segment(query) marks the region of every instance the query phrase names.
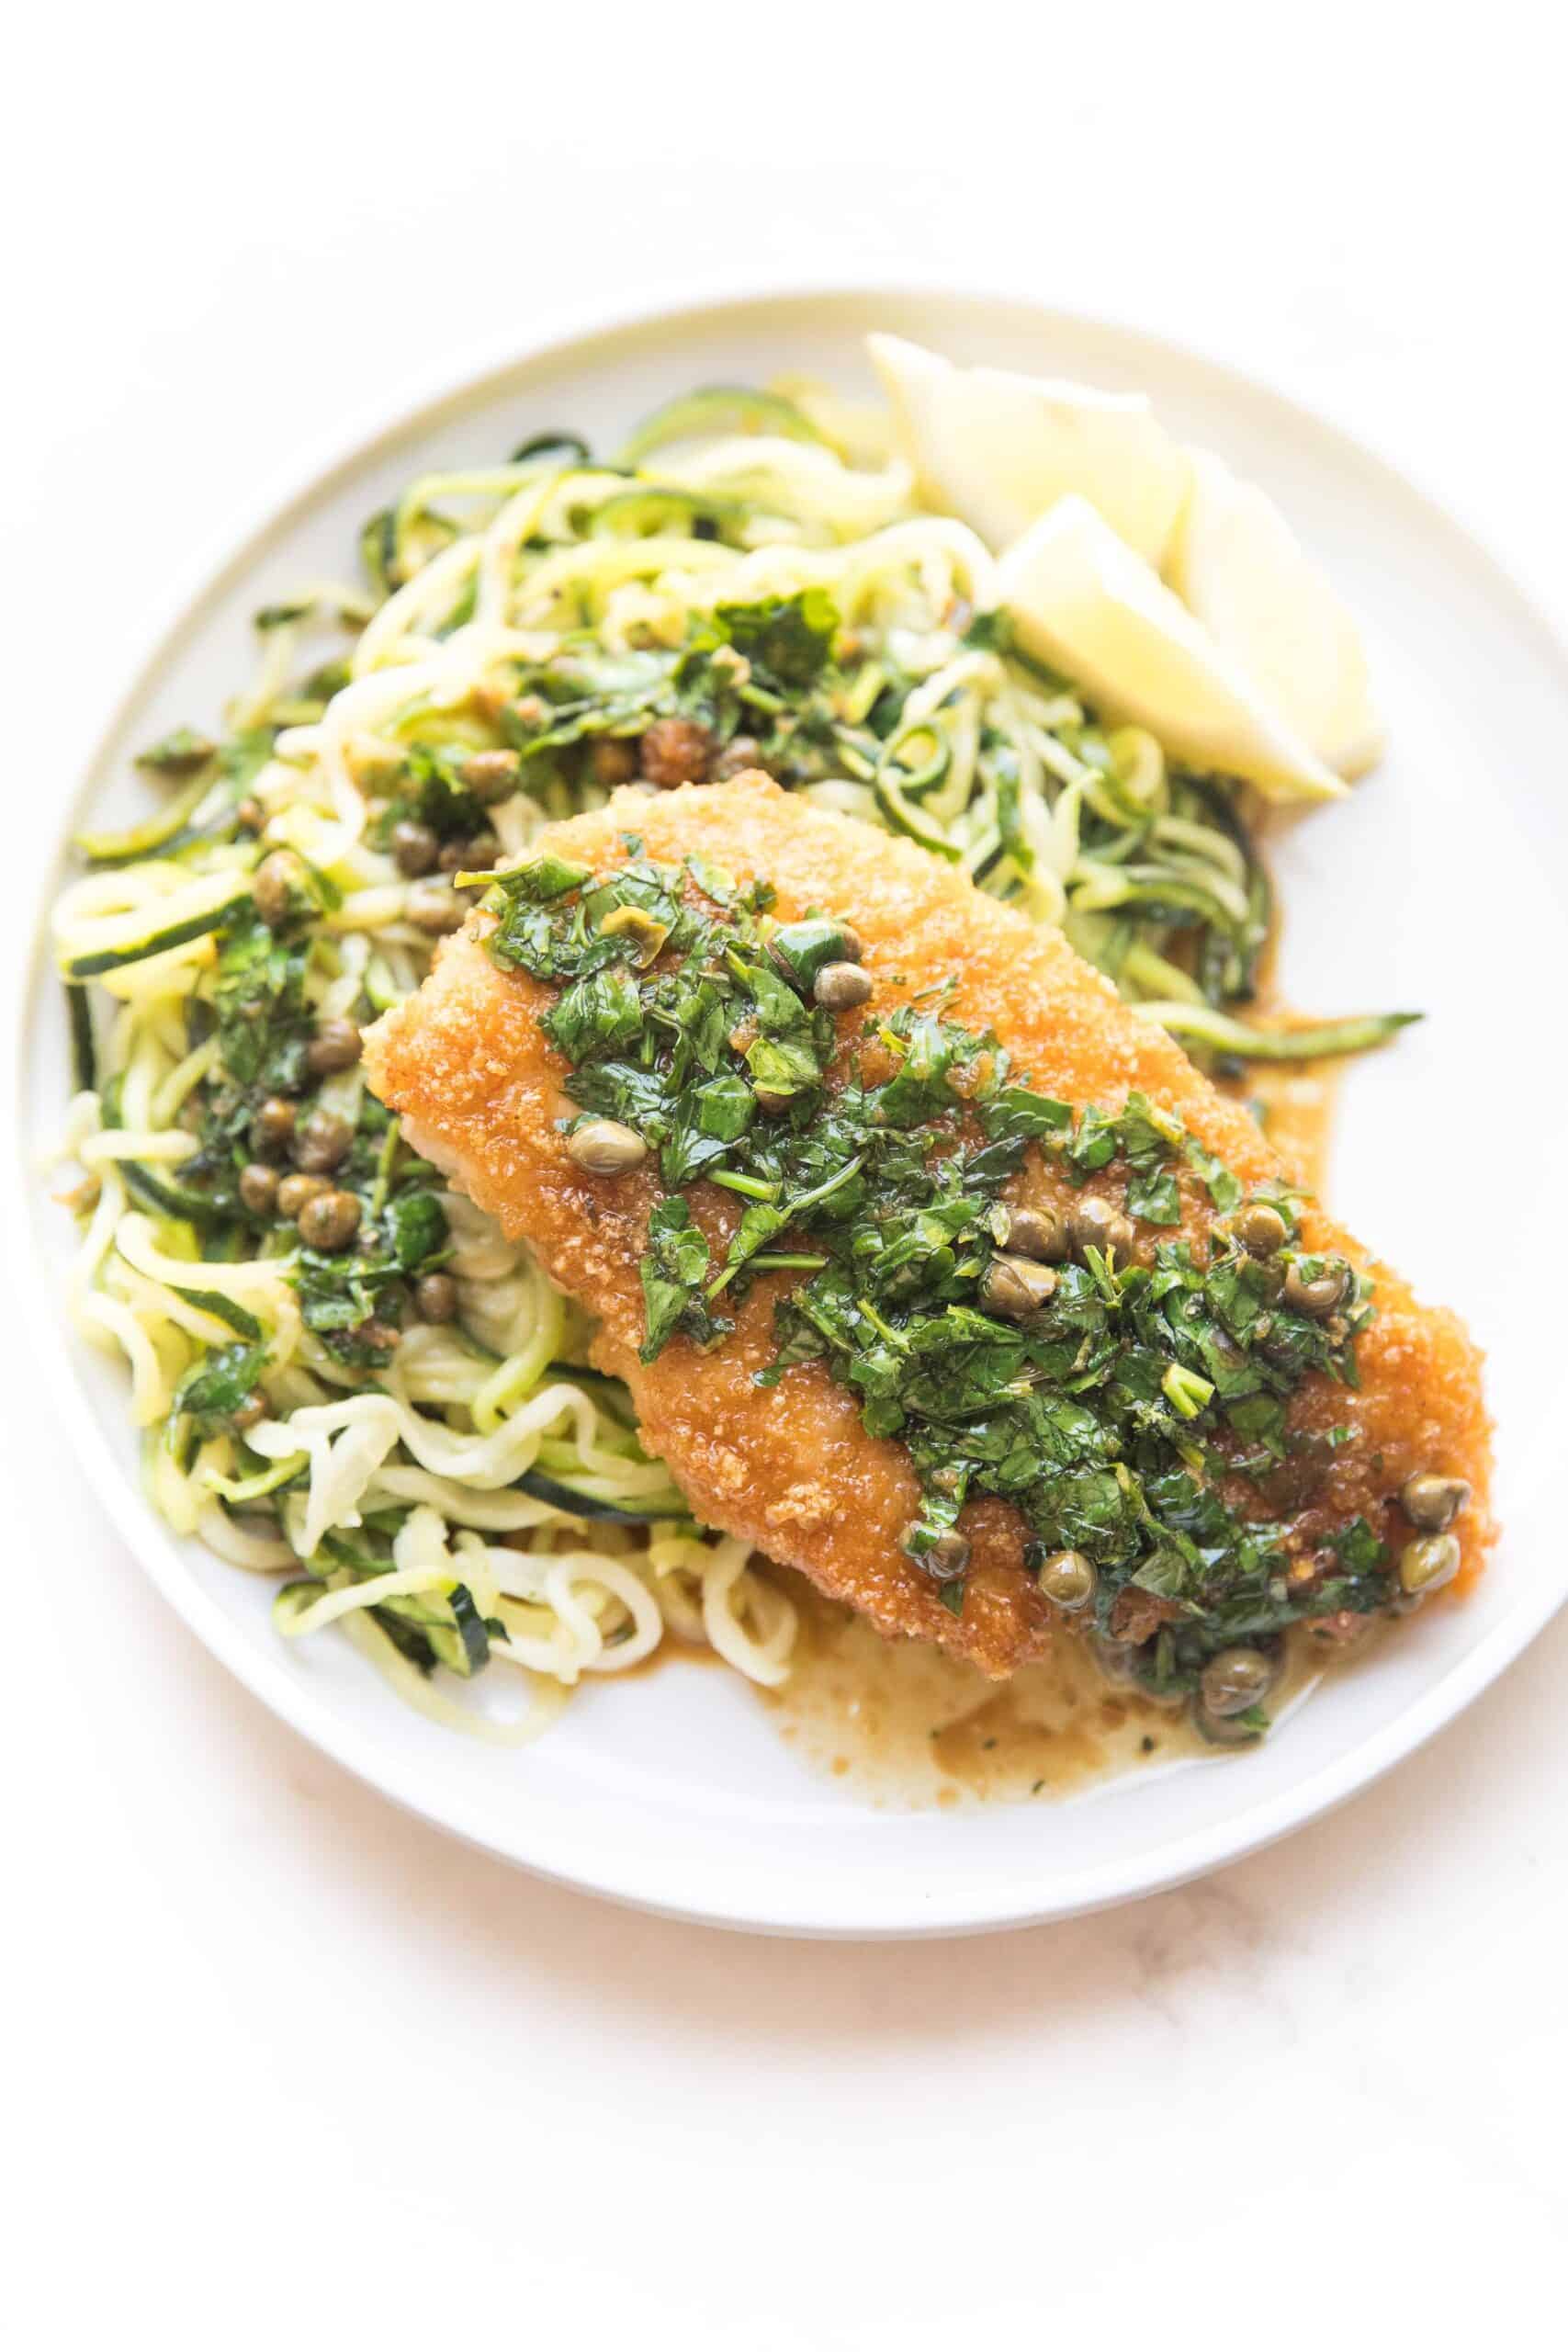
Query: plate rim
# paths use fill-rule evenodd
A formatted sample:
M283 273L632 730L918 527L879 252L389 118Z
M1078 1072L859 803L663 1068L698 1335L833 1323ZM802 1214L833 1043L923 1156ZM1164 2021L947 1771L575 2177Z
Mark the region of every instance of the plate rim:
M874 1918L846 1903L831 1917L820 1894L762 1916L745 1903L686 1900L643 1882L635 1865L615 1874L527 1850L527 1811L513 1816L518 1837L505 1843L459 1791L425 1792L416 1767L388 1757L321 1697L251 1646L236 1623L192 1577L173 1535L156 1519L98 1427L72 1362L67 1319L45 1266L24 1246L38 1186L24 1088L41 981L49 970L48 922L52 888L79 808L96 787L130 710L239 575L344 476L408 434L431 431L518 368L624 333L666 325L677 334L731 313L820 302L844 308L918 301L1024 315L1043 332L1087 330L1129 339L1229 382L1383 478L1384 485L1461 540L1504 594L1514 623L1528 625L1568 695L1568 638L1488 536L1363 434L1252 368L1132 318L1041 302L1029 290L971 280L934 285L920 275L799 278L787 272L670 283L631 303L558 307L533 332L449 365L266 481L194 561L181 566L157 621L94 711L103 713L72 753L76 780L27 873L36 915L9 954L17 1019L6 1027L16 1149L6 1154L3 1193L9 1258L21 1283L51 1398L99 1505L145 1575L198 1640L270 1712L358 1780L428 1824L550 1883L684 1922L757 1934L867 1940L959 1936L1045 1924L1163 1892L1241 1860L1346 1803L1419 1748L1483 1693L1568 1601L1568 1565L1523 1589L1494 1627L1387 1723L1287 1789L1166 1842L1153 1869L1143 1855L1072 1870L1043 1902L1004 1892L990 1902L967 1890L950 1906L908 1888Z

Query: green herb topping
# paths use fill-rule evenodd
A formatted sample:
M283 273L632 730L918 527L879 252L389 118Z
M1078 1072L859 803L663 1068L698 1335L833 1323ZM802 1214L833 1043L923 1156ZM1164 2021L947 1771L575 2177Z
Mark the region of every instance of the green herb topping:
M571 1067L567 1090L587 1119L620 1121L655 1154L665 1196L652 1213L641 1273L647 1308L643 1360L651 1363L678 1332L702 1349L723 1344L734 1303L760 1272L789 1269L805 1276L774 1304L775 1355L760 1384L815 1360L857 1396L866 1430L904 1444L921 1482L921 1508L902 1540L955 1611L964 1608L963 1543L953 1532L966 1499L990 1494L1014 1504L1032 1528L1032 1561L1068 1549L1093 1562L1100 1634L1135 1649L1134 1670L1160 1690L1188 1690L1225 1645L1277 1634L1301 1616L1387 1606L1386 1554L1360 1521L1340 1533L1331 1571L1292 1582L1281 1524L1239 1516L1219 1491L1226 1481L1266 1478L1293 1452L1288 1401L1309 1372L1355 1385L1354 1340L1373 1312L1363 1277L1301 1249L1297 1197L1280 1188L1252 1193L1279 1215L1285 1245L1259 1259L1218 1224L1202 1255L1179 1238L1183 1171L1222 1216L1242 1203L1244 1187L1172 1114L1134 1092L1119 1110L1073 1106L1035 1091L996 1041L944 1018L940 996L873 1015L850 1048L811 998L815 975L845 952L850 935L824 915L775 925L767 885L740 888L697 860L680 872L647 862L626 836L627 863L607 881L551 857L498 877L488 897L490 955L558 989L542 1029ZM1075 1189L1108 1172L1122 1181L1124 1214L1156 1234L1148 1264L1092 1245L1038 1279L1017 1320L987 1310L987 1278L1010 1234L1003 1192L1035 1151ZM720 1262L682 1194L697 1177L734 1193L745 1204ZM1295 1312L1283 1296L1291 1270L1343 1280L1336 1313Z
M192 1043L210 1033L218 1049L209 1070L191 1096L186 1118L197 1142L175 1176L130 1159L121 1164L129 1191L142 1206L195 1223L210 1255L286 1254L305 1323L341 1363L364 1369L389 1363L397 1339L396 1317L411 1283L445 1264L450 1241L436 1171L402 1144L397 1123L375 1097L357 1087L344 1112L329 1107L310 1062L313 1028L305 985L311 959L321 952L314 920L320 905L304 866L299 910L279 930L259 919L248 896L220 928L211 1004L191 1001ZM259 1130L281 1101L292 1136L307 1130L312 1118L331 1123L331 1189L352 1198L351 1245L336 1250L310 1248L278 1195L289 1164L275 1165L266 1207L250 1206L244 1179L255 1176ZM106 1125L119 1124L119 1082L110 1080L103 1095ZM204 1389L183 1406L200 1422Z

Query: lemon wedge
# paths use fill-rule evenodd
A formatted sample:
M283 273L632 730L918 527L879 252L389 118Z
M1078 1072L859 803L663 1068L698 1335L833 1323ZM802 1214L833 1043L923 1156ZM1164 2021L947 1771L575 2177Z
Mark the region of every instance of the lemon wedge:
M1222 649L1241 664L1264 698L1326 765L1348 779L1364 774L1382 754L1382 731L1371 697L1367 662L1355 623L1319 571L1310 562L1281 513L1259 489L1238 480L1216 455L1189 450L1192 487L1166 561L1165 579Z
M1190 766L1242 777L1276 802L1319 800L1341 796L1347 787L1309 745L1259 694L1249 674L1085 497L1065 495L1005 551L998 566L998 600L1012 619L1020 645L1079 685L1101 712L1145 727L1171 752Z
M967 522L996 552L1005 548L1066 493L1076 492L1087 499L1129 547L1156 567L1163 563L1188 492L1187 459L1156 419L1146 399L985 368L964 368L899 337L874 333L867 347L893 410L897 447L912 467L926 503Z

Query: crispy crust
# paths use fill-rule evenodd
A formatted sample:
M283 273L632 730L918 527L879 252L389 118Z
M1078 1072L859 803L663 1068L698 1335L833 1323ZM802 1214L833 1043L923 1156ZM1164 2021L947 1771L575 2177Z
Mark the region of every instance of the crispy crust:
M709 1355L679 1337L647 1368L637 1361L644 1318L637 1264L659 1182L650 1169L615 1180L588 1178L569 1159L557 1122L573 1112L561 1085L568 1069L537 1029L551 991L491 962L481 944L488 919L477 915L445 945L425 987L367 1033L365 1068L373 1089L406 1120L411 1136L513 1236L525 1236L547 1273L600 1319L594 1360L630 1385L648 1443L667 1461L701 1517L801 1570L887 1631L939 1641L1000 1677L1049 1647L1052 1616L1022 1563L1025 1524L1011 1508L988 1498L967 1507L961 1523L973 1546L964 1612L955 1620L896 1541L917 1502L917 1484L899 1444L865 1434L854 1401L818 1363L795 1367L773 1391L756 1388L751 1374L771 1359L773 1300L789 1275L761 1277L736 1311L736 1333ZM1244 1109L1217 1093L1163 1031L1135 1015L1056 933L1042 933L918 848L811 807L758 774L718 786L615 796L608 808L551 828L539 845L607 873L624 861L623 835L635 831L649 858L671 864L699 849L743 883L760 876L774 884L782 918L817 906L854 923L883 1007L956 975L951 1017L976 1030L992 1027L1036 1087L1074 1102L1117 1108L1134 1088L1168 1106L1248 1184L1278 1177L1280 1164ZM1427 1467L1469 1478L1474 1499L1457 1525L1471 1583L1495 1534L1488 1507L1492 1430L1481 1392L1481 1356L1454 1315L1418 1305L1406 1285L1314 1205L1303 1220L1309 1248L1342 1250L1374 1274L1379 1315L1357 1347L1362 1385L1355 1393L1314 1374L1292 1404L1293 1429L1352 1430L1303 1490L1266 1498L1302 1554L1359 1511L1393 1544L1410 1532L1389 1499L1410 1472ZM700 1183L689 1194L694 1215L719 1248L737 1214L731 1197ZM1201 1186L1182 1170L1184 1230L1200 1238L1213 1215ZM1050 1203L1065 1190L1052 1170L1031 1163L1019 1196Z

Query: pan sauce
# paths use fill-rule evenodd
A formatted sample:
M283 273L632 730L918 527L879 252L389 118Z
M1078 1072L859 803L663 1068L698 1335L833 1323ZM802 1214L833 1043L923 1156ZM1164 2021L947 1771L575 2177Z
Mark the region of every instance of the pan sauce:
M783 1736L808 1765L848 1782L862 1798L890 1806L946 1807L976 1801L1055 1800L1114 1780L1125 1772L1226 1758L1194 1732L1184 1713L1173 1713L1134 1690L1109 1685L1082 1642L1064 1636L1057 1655L999 1683L932 1645L888 1642L846 1607L828 1600L794 1571L773 1570L800 1612L791 1678L780 1690L761 1694ZM1290 1666L1269 1708L1275 1718L1307 1695L1324 1661L1304 1641L1292 1644Z

